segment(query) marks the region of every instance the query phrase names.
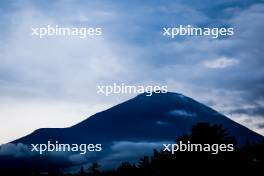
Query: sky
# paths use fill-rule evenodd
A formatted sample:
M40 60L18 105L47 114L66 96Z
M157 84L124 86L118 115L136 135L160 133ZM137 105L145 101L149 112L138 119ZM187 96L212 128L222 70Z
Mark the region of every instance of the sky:
M96 93L98 85L110 85L114 83L133 85L168 85L168 91L181 93L207 105L226 115L232 119L261 134L264 135L264 60L263 55L264 47L263 43L264 37L263 31L264 25L264 1L248 0L192 0L188 1L180 0L141 1L101 0L95 2L75 0L47 0L33 1L11 0L13 1L0 1L0 144L8 142L30 133L36 129L44 127L66 127L71 126L83 120L93 114L111 107L137 95L134 94L105 96ZM183 37L172 40L163 36L163 27L176 26L189 24L195 26L222 27L234 27L235 34L230 37L214 39L206 37ZM103 36L85 39L61 37L49 37L40 39L31 35L31 27L41 27L49 25L58 25L72 27L101 27L103 31Z

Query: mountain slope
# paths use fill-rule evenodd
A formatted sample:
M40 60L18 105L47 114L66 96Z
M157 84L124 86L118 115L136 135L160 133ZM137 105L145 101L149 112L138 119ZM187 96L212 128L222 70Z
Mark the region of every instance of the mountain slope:
M138 95L137 97L102 112L98 113L71 127L67 128L44 128L35 131L31 134L14 141L12 143L22 143L26 144L37 143L47 143L47 141L58 141L62 143L101 143L106 145L110 145L116 141L170 141L175 140L176 137L189 132L192 126L198 122L208 122L214 124L222 124L224 128L226 128L231 135L236 137L237 141L241 145L248 141L254 143L259 142L264 139L262 136L233 121L212 109L192 99L177 93L168 93L164 94L154 94L150 97L145 94Z

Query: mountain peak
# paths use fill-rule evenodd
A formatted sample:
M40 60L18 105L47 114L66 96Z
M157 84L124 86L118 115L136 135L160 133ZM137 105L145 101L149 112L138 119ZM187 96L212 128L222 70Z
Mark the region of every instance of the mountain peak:
M160 93L154 93L156 92L149 93L145 92L145 93L140 94L135 97L134 99L152 99L150 100L157 99L161 99L161 100L163 99L167 101L168 99L172 99L187 98L187 97L181 94L172 92Z

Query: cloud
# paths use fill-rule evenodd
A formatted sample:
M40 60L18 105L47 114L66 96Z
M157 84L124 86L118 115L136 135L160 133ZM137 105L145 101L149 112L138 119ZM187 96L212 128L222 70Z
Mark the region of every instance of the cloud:
M79 167L80 165L90 163L95 160L99 158L94 152L89 152L83 155L75 152L55 152L57 151L50 152L46 152L41 155L36 151L31 151L31 146L25 145L20 143L18 144L9 143L0 145L0 158L1 162L0 169L3 170L9 170L9 171L14 169L18 170L27 167L31 169L31 171L48 171L54 168L59 169L57 168L64 169L71 169L77 166Z
M264 123L260 124L258 124L258 128L263 129L264 129Z
M41 169L47 170L52 169L53 165L62 169L73 169L77 166L84 165L89 165L93 162L97 162L101 165L103 169L111 169L114 167L119 166L122 162L127 161L136 163L142 157L146 155L151 155L154 149L159 150L163 148L163 143L173 143L173 141L117 141L112 144L107 146L102 153L89 152L84 155L78 153L70 152L46 152L40 157L39 152L32 152L30 147L26 145L22 144L11 144L11 143L0 145L0 157L1 161L6 161L6 163L0 166L0 169L5 168L13 168L14 164L16 169L25 167L26 166L35 170Z
M172 115L179 117L194 117L198 116L194 113L188 112L184 110L172 110L174 111L170 111L169 114Z
M233 66L239 63L239 60L231 58L224 57L220 57L220 58L213 60L207 60L203 61L203 65L208 68L215 69L222 69L228 67Z
M254 131L262 135L264 134L264 130L263 126L264 122L264 119L262 115L260 116L250 116L246 114L233 114L232 116L235 121L245 126L246 126L251 129L254 129Z
M165 121L156 121L156 124L161 125L167 125L169 123Z
M61 153L59 154L55 152L51 152L40 157L40 154L37 152L31 152L31 150L29 146L22 144L12 144L8 143L10 144L4 144L0 146L0 157L1 163L0 167L1 171L12 171L17 172L15 171L20 170L26 167L30 169L32 171L49 171L55 168L66 168L78 163L71 162L69 159L71 156L71 154L64 152L66 153Z
M117 141L119 142L115 142L110 148L110 152L109 155L101 159L100 159L99 163L103 165L104 165L105 168L110 168L114 166L117 166L121 164L121 162L127 161L136 163L141 157L151 155L154 149L158 150L162 149L164 143L172 143L172 140L171 142L165 141L160 141L154 142L156 141L151 142L147 141Z
M1 38L0 43L0 100L1 105L7 102L10 107L0 106L0 129L11 129L15 126L11 121L17 121L24 117L20 127L14 127L22 130L5 130L0 137L0 143L9 141L40 127L64 127L101 110L124 101L135 95L105 97L96 94L96 86L116 83L168 85L169 91L179 92L212 106L217 110L233 117L226 109L237 109L243 106L264 100L263 42L264 38L262 30L264 26L260 21L264 21L264 5L256 1L245 2L235 1L209 1L205 3L200 1L162 1L149 3L140 1L133 1L128 4L121 1L110 3L106 1L91 2L75 1L29 2L17 1L10 3L4 3L0 11ZM46 38L42 40L30 37L30 30L32 26L41 26L57 24L65 26L99 26L103 28L104 35L100 38L88 40L60 38ZM234 27L235 35L228 38L211 40L201 37L187 37L180 40L170 40L162 36L162 27L172 27L181 23L202 26ZM6 125L6 119L10 119Z
M31 153L29 147L26 145L20 143L18 144L7 143L9 144L4 144L0 146L0 156L11 156L9 155L16 157L28 156Z
M31 27L35 26L44 26L48 24L60 24L68 26L74 26L80 15L91 18L88 24L84 24L83 20L81 25L88 26L88 25L101 27L101 24L95 24L96 21L105 21L105 18L110 19L109 14L99 9L94 9L90 11L77 4L72 5L81 11L72 14L70 19L67 19L68 4L58 4L58 9L51 9L51 15L47 15L46 10L34 4L23 4L18 3L16 10L8 14L10 19L6 24L5 28L10 29L4 40L1 40L0 45L1 54L0 59L1 63L0 68L0 103L1 121L6 121L5 125L1 126L2 132L0 138L0 143L5 143L27 134L36 129L42 127L64 127L72 125L95 113L120 102L115 99L110 100L96 94L97 90L97 85L103 85L107 84L112 80L125 79L127 72L128 62L131 68L134 63L130 63L129 58L123 59L118 52L114 42L110 42L107 38L107 34L100 38L91 38L86 40L58 37L41 40L35 37L31 36ZM23 123L12 124L13 120L19 120L23 118ZM19 130L9 130L14 128Z
M264 114L264 107L258 106L252 106L252 107L236 109L229 112L231 113L238 114L246 114L250 116L257 116L261 115L260 116Z

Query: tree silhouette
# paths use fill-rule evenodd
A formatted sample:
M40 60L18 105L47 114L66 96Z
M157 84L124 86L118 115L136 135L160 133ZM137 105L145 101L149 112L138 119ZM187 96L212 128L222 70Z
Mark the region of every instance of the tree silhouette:
M85 176L86 174L84 170L83 165L80 169L79 174L79 176Z
M139 164L138 163L139 168L144 168L148 167L150 163L149 158L148 156L144 156L144 157L140 159Z
M129 176L132 175L130 176L136 175L136 172L138 168L133 164L133 165L126 161L127 162L124 162L117 168L116 173L118 173L118 175L125 175Z
M99 168L100 168L99 164L97 162L93 162L91 166L89 167L88 172L91 173L91 174L96 176L100 174Z
M204 143L211 144L230 144L228 143L236 144L234 137L229 136L229 135L225 129L220 125L215 124L213 125L209 125L211 124L206 122L204 123L197 123L195 126L194 124L191 131L190 140L194 143L198 142L196 143L206 144Z

